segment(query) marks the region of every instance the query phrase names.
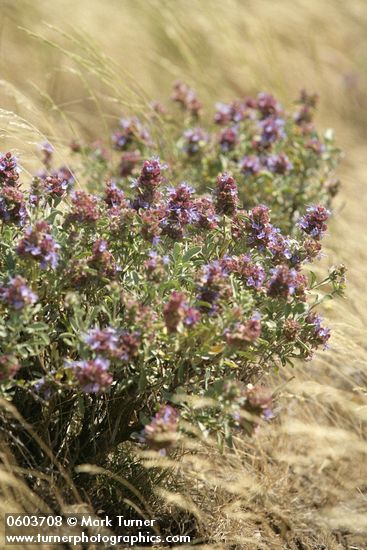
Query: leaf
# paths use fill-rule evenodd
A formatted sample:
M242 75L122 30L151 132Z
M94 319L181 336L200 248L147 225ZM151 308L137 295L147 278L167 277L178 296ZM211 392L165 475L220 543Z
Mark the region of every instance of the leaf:
M188 262L191 258L195 257L202 249L202 247L198 246L196 246L191 248L184 254L183 259L184 262Z
M310 281L309 285L311 289L313 288L315 283L316 283L317 279L316 274L312 271L309 272L310 276Z
M176 261L180 258L182 257L181 248L181 247L180 243L176 242L175 242L172 255L173 255L174 260Z
M213 346L212 346L209 351L212 354L218 354L222 352L225 346L223 345L225 344L218 344Z
M232 369L237 369L240 367L235 362L229 359L224 359L223 363L228 366Z

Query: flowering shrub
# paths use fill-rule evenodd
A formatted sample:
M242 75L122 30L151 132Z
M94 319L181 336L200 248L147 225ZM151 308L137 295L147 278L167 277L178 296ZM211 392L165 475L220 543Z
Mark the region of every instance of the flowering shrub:
M262 418L271 417L271 397L261 385L248 385L266 371L300 358L310 359L317 347L326 347L330 334L315 309L320 300L319 288L329 297L343 290L344 268L333 269L320 283L305 267L321 255L321 240L327 228L332 185L330 178L336 157L330 136L321 141L311 121L316 99L304 93L295 115L287 115L272 95L260 94L257 98L217 105L212 129L187 128L166 145L167 163L150 154L160 147L137 117L122 120L112 137L113 154L100 144L89 146L73 144L73 153L84 152L86 188L95 187L95 173L99 175L100 185L93 195L87 190L73 190L74 176L67 168L52 168L52 148L43 144L45 171L37 176L28 190L21 190L18 163L10 152L0 158L1 275L0 376L2 393L16 405L23 416L36 425L48 444L72 462L101 460L117 445L134 437L137 445L144 442L156 450L169 446L181 418L192 418L210 430L244 430L249 434ZM173 98L182 108L182 126L199 119L203 108L194 91L178 82ZM173 396L183 394L210 398L210 409L199 412ZM153 107L164 119L166 110Z

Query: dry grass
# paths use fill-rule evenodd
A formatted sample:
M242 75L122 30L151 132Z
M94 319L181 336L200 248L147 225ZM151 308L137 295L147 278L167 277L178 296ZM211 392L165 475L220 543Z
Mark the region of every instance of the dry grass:
M275 388L284 380L294 377L279 393L280 418L250 442L238 441L236 453L224 457L206 441L196 452L194 461L189 453L174 465L182 485L181 497L174 496L175 504L188 509L198 518L200 537L217 541L217 548L282 548L313 549L366 548L367 534L366 356L367 293L365 287L367 272L367 239L364 226L367 205L365 152L367 105L367 5L365 1L313 0L207 0L122 0L103 0L19 1L2 0L0 95L3 109L16 112L20 118L2 111L4 147L16 147L31 170L31 150L44 132L59 145L60 157L71 135L90 136L97 129L103 137L107 123L123 109L144 107L148 98L166 98L172 80L177 76L195 86L204 100L226 99L261 89L272 90L288 105L301 86L318 91L322 98L320 112L321 125L335 127L340 145L347 152L341 170L343 189L336 205L337 218L331 228L325 265L343 261L349 268L347 297L326 309L326 315L334 331L331 350L313 362L268 378ZM0 488L3 497L0 511L30 509L34 502L21 479L8 464L1 473ZM17 28L17 24L45 38L38 41ZM71 34L66 36L45 25L46 21ZM166 493L167 507L174 497Z

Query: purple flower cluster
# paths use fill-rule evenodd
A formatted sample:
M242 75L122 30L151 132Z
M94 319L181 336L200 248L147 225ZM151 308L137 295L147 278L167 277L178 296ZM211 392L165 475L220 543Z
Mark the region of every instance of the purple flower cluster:
M108 181L105 187L105 195L104 199L109 209L114 208L119 208L117 209L124 208L128 207L128 202L125 197L125 193L120 189L114 181Z
M172 447L177 436L177 432L179 419L179 413L175 408L169 405L163 405L152 419L150 423L145 426L140 438L141 442L146 443L151 449L159 451L164 455L166 451L166 449Z
M300 104L299 110L295 113L294 118L295 123L301 127L304 133L310 133L314 128L313 121L313 117L315 109L316 109L319 97L318 94L310 94L302 89L299 100L296 102Z
M12 152L8 152L0 156L0 186L16 186L19 178L20 168L18 167L16 158L10 153Z
M30 289L27 283L26 279L20 276L16 276L11 278L6 286L0 287L0 300L7 304L11 308L15 310L19 310L23 309L26 305L32 305L36 302L38 298L36 294Z
M283 334L287 341L292 342L300 335L301 330L301 326L299 322L295 319L289 318L284 322L283 329Z
M27 217L27 212L23 193L11 185L6 185L0 189L0 219L5 223L12 223L21 226L23 226Z
M178 240L183 239L185 227L188 225L198 221L198 214L196 208L196 204L192 197L195 190L185 183L181 183L179 186L170 190L165 213L160 225L163 234L169 235L173 239Z
M226 125L232 122L236 123L240 122L246 118L250 118L251 116L249 109L253 109L256 105L250 101L245 101L243 102L236 100L230 104L222 103L223 102L216 103L216 112L214 118L214 122L220 125Z
M46 221L37 221L32 228L32 226L27 227L24 232L23 238L19 242L17 248L17 252L20 256L32 259L40 262L41 269L45 269L49 264L53 269L58 265L58 256L57 251L60 247L60 245L56 243L51 234L51 228Z
M284 120L280 118L270 117L260 121L260 125L261 133L260 140L258 144L261 148L267 148L271 146L275 142L285 137L284 126Z
M201 111L202 107L202 103L198 99L195 91L188 87L187 85L180 81L176 81L173 88L173 93L171 99L175 102L179 103L185 111L187 111L194 117L198 117Z
M294 268L290 268L286 265L280 265L270 270L271 277L268 282L267 289L268 295L272 297L287 298L290 296L295 295L300 299L304 299L307 285L307 281L306 277Z
M134 203L134 208L149 208L161 197L157 191L162 182L162 171L167 167L159 162L159 158L152 158L152 159L144 161L144 163L139 177L134 184L134 186L138 196Z
M261 115L261 117L265 119L269 117L276 116L281 114L283 110L281 106L275 98L270 94L263 92L258 94L256 104L256 106Z
M119 128L112 135L112 142L115 149L122 151L128 149L131 144L142 143L146 145L151 145L151 140L149 132L141 123L138 118L134 117L132 118L124 118L119 121Z
M235 421L238 427L244 430L248 435L252 435L257 430L259 423L259 419L269 420L273 417L272 402L272 394L266 387L258 385L255 386L251 384L244 386L234 380L225 381L223 388L223 398L232 405L232 417Z
M248 243L250 246L254 246L262 250L268 250L273 256L274 261L277 260L282 261L284 260L292 260L292 253L290 249L290 241L280 233L279 229L273 226L270 222L269 209L264 205L258 205L251 210L248 214L248 218L244 225L248 236Z
M235 274L248 286L259 290L261 289L266 277L265 271L259 263L253 263L249 255L242 255L238 257L226 257L221 261L228 271Z
M163 208L157 208L155 209L151 208L144 211L144 210L140 212L141 230L141 236L146 240L150 242L155 245L159 242L160 236L162 232L161 226L161 222L165 212Z
M115 277L118 270L119 272L119 267L117 266L112 254L108 249L108 242L102 239L97 239L93 245L92 250L92 255L88 259L88 265L97 271L102 277L111 278Z
M305 261L311 261L316 258L320 258L322 254L321 255L322 246L320 242L312 238L308 238L304 241L303 246L303 247L305 254Z
M325 151L325 145L317 138L311 138L310 140L305 143L305 148L310 150L314 152L316 155L321 156Z
M314 206L307 207L306 214L299 220L299 227L306 233L316 240L320 240L327 229L327 224L325 223L328 219L330 213L325 207L318 205Z
M306 318L306 322L311 332L311 336L310 334L308 340L312 347L317 347L321 345L326 348L331 335L331 332L329 328L322 326L323 319L320 315L311 313Z
M186 130L183 135L184 141L183 150L187 155L191 156L195 156L202 151L203 148L208 141L208 134L201 128L197 127L195 128Z
M123 152L120 159L119 172L121 177L125 177L131 175L136 167L141 161L141 153L137 150L132 151L127 151Z
M243 173L247 176L253 175L257 175L261 170L261 165L260 161L258 157L253 155L245 155L240 162L240 168Z
M268 419L273 416L272 405L272 395L269 389L259 385L255 386L248 384L244 393L247 403L247 408L249 412L255 415Z
M84 341L92 351L106 356L110 359L117 359L126 362L131 361L138 354L141 338L139 333L119 330L112 327L107 327L102 329L96 328L90 330L84 337Z
M109 389L113 381L113 377L108 371L110 364L109 360L100 357L94 358L96 359L70 362L66 362L66 366L74 371L75 376L84 393L98 393L103 392Z
M266 165L268 169L272 172L276 174L285 175L293 169L293 164L289 160L285 153L280 153L280 154L269 156L266 160Z
M118 348L118 338L117 331L111 327L107 327L103 329L96 328L89 330L89 331L84 338L84 342L89 346L91 350L99 353L103 353L114 354Z
M197 214L197 226L203 229L211 230L216 228L218 224L219 217L216 212L212 197L198 197L195 201L195 206Z
M13 378L20 369L20 364L14 356L8 354L0 355L0 382Z
M161 281L165 274L165 267L169 262L169 257L167 256L160 257L156 251L153 250L149 252L149 258L144 262L144 266L146 271L148 281L157 282Z
M232 215L236 212L238 205L239 200L238 197L238 191L237 184L235 180L231 175L227 173L223 173L217 177L217 185L215 193L216 197L216 211L221 214Z
M225 153L227 153L235 148L239 142L239 136L237 128L234 126L225 128L220 132L219 137L219 142L221 150Z
M224 335L227 345L234 348L242 350L246 349L249 345L255 341L261 334L261 322L260 317L257 313L250 319L244 323L236 323L233 328L224 330Z
M53 154L54 152L54 147L47 141L44 142L40 144L40 149L43 153L43 157L42 161L46 168L49 170L51 166Z
M267 247L270 238L273 233L273 228L270 223L269 207L263 205L258 205L248 212L248 219L244 225L248 235L249 244L257 246L261 248L263 247Z
M45 192L52 198L60 198L67 194L75 183L75 179L72 173L67 167L62 167L58 169L51 171L51 175L46 175L43 179Z
M74 192L71 197L72 209L67 218L68 222L90 223L94 223L98 220L100 216L99 199L95 196L81 190Z
M180 324L182 323L187 326L194 326L200 319L200 314L197 309L189 306L186 301L185 295L181 292L173 291L168 302L165 305L163 309L163 315L168 332L172 333L177 331Z
M222 298L229 297L231 294L231 288L228 281L228 269L219 261L214 261L202 268L200 276L199 292L197 298L199 302L202 302L200 309L205 312L211 314L215 314L218 310L218 301Z

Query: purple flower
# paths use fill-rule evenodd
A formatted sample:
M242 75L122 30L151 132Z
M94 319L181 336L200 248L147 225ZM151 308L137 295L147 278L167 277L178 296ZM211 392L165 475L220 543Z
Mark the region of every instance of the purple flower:
M238 132L236 127L228 127L230 128L225 128L220 132L219 137L219 143L222 151L226 153L234 149L238 143L239 139Z
M195 200L195 207L198 218L197 221L197 226L204 229L215 229L218 225L219 217L216 213L213 201L211 197L207 197L203 196L205 197L200 197Z
M183 321L186 326L190 327L194 326L200 321L201 317L201 315L197 308L193 307L186 306L185 309L185 313Z
M51 228L47 222L43 221L37 221L32 228L32 226L30 226L25 229L23 238L19 242L17 248L17 253L21 256L33 259L40 262L41 269L45 269L49 265L54 269L58 263L58 257L57 250L61 247L54 240L51 234Z
M273 417L272 404L272 394L268 389L263 386L258 385L254 387L252 384L248 384L245 391L244 396L246 399L246 409L251 413L263 417L266 421Z
M108 249L108 242L102 239L97 239L94 243L92 249L92 255L88 259L88 265L97 271L100 276L108 278L113 278L120 269L117 265L112 254Z
M131 144L141 142L147 145L151 145L151 140L149 132L141 123L138 118L135 117L131 118L124 118L120 120L119 127L112 135L112 142L115 149L120 150L124 150L128 148Z
M137 209L142 208L149 208L157 201L160 196L157 190L162 183L162 171L167 167L161 164L159 158L153 158L144 162L139 178L134 183L134 187L138 195L138 196L134 203L134 207Z
M152 209L154 208L149 208L149 209L141 211L139 213L141 224L141 234L144 239L151 242L155 246L159 241L162 230L160 225L163 218L164 218L165 212L162 208Z
M144 263L144 267L146 271L147 275L147 279L150 281L158 282L162 281L165 275L165 267L169 262L169 257L167 256L160 257L156 251L153 250L149 252L148 259Z
M20 168L18 167L16 158L12 155L10 151L4 154L0 154L0 186L9 186L13 187L17 186L17 183L19 178Z
M320 156L324 151L325 153L325 145L317 138L313 138L311 139L305 143L305 148L310 150L314 152L316 155Z
M214 117L214 121L218 124L223 125L227 124L232 121L232 105L219 102L217 103L216 104L216 112Z
M54 150L53 146L47 141L46 141L40 144L40 150L41 150L43 154L43 158L42 160L47 169L49 169L51 165L52 158Z
M141 163L141 156L140 151L136 150L134 151L127 151L123 152L120 159L119 172L121 177L125 177L131 175L137 165Z
M259 158L255 156L251 155L243 157L243 158L240 162L240 168L242 172L246 175L257 175L261 170L261 164Z
M330 213L325 207L318 205L314 205L316 206L311 206L306 209L306 214L299 220L298 224L301 229L306 233L316 240L320 240L327 229L327 224L325 223L328 219Z
M124 330L118 330L112 327L107 327L102 329L96 328L89 330L88 333L83 337L84 341L89 347L93 351L99 354L106 356L110 359L118 359L126 362L132 360L138 353L141 338L139 332L131 332Z
M248 219L245 224L245 228L248 235L248 243L250 246L254 246L262 250L267 248L273 244L279 231L270 224L269 208L264 205L258 205L251 210L248 214Z
M179 240L184 236L185 227L190 224L197 222L199 218L196 209L196 204L192 197L194 191L190 186L185 183L181 183L180 185L170 190L169 196L163 219L160 224L163 233L169 235L172 239Z
M257 108L261 114L262 118L266 118L270 116L274 116L278 115L282 113L282 107L272 95L264 92L258 94L257 99L257 105L256 103Z
M10 307L16 310L20 310L28 305L32 305L36 302L38 298L36 294L27 286L27 280L20 276L16 276L11 278L6 286L0 287L0 299L4 302Z
M87 223L94 223L98 220L100 216L99 203L99 199L95 196L88 193L80 190L73 193L71 197L72 207L72 211L68 214L67 220L72 222Z
M231 290L228 281L228 270L220 261L216 260L206 265L202 269L200 275L200 284L198 290L197 300L204 303L200 305L200 309L210 315L215 314L218 310L218 302L221 298L225 298L231 296Z
M252 316L253 317L244 323L236 323L232 329L226 329L224 332L225 339L228 346L239 349L244 350L252 343L261 335L261 322L259 313Z
M217 178L217 187L215 191L216 199L216 211L221 214L232 215L236 212L238 205L239 200L238 197L238 191L237 184L235 180L231 175L227 173L222 173Z
M179 414L176 409L169 405L163 405L152 419L150 423L146 425L141 434L140 441L147 444L151 448L159 451L163 454L165 454L167 448L172 446L177 436L178 423L179 419Z
M294 295L303 300L307 283L306 277L293 268L290 268L286 265L280 265L270 271L271 277L268 283L268 295L272 297L288 298L290 296Z
M24 226L27 215L27 212L23 193L11 185L6 185L0 189L0 219L5 223L13 223L20 226Z
M220 125L225 125L231 122L237 123L241 121L246 118L250 117L249 109L250 105L240 101L236 100L231 103L232 104L218 103L216 105L216 112L214 118L215 122Z
M128 205L124 192L120 189L114 181L110 181L106 183L105 192L105 201L109 208L122 207L126 208Z
M271 156L266 159L266 165L270 171L274 173L283 175L287 173L293 169L293 165L288 158L284 153L279 153L281 154Z
M34 385L34 389L37 393L41 395L42 398L46 400L50 399L50 398L52 394L52 387L53 385L51 380L47 380L45 377L41 377L36 381Z
M265 205L258 205L251 210L248 215L248 219L245 224L245 226L248 236L248 243L250 246L254 246L261 250L269 250L272 254L274 260L284 261L285 259L290 260L292 257L291 244L290 240L281 235L280 229L275 227L270 223L269 210Z
M266 276L265 272L262 266L258 263L254 264L251 260L250 255L240 255L242 256L231 258L226 257L222 260L222 264L227 268L229 272L234 273L240 277L244 281L247 286L255 288L258 291L262 286Z
M284 126L284 120L280 118L270 117L265 119L260 122L260 127L262 131L260 139L260 145L263 147L267 147L276 141L285 137Z
M184 110L189 111L192 116L198 118L202 107L202 103L198 99L195 91L188 87L187 85L180 81L176 81L174 85L174 89L171 98L174 101L180 104Z
M189 306L186 301L184 293L173 291L168 302L164 305L163 314L167 329L169 333L177 332L180 323L183 323L188 326L194 326L200 319L200 314L197 309Z
M292 263L298 263L297 257L293 255L291 248L291 243L290 239L285 237L280 233L280 229L272 226L272 231L269 233L267 246L268 250L272 253L273 257L273 261L281 261L288 260Z
M4 355L0 355L0 382L5 381L3 380L8 380L14 377L20 368L20 364L14 356L6 354L2 354Z
M62 167L57 170L53 170L50 175L43 178L45 191L51 198L61 198L70 190L74 183L75 179L71 172L66 167Z
M113 378L111 374L108 371L110 364L109 360L98 357L95 359L71 362L67 362L66 366L73 369L75 376L79 383L84 393L99 393L108 390L112 384Z
M87 334L84 337L84 342L89 346L92 351L99 353L105 353L103 352L113 353L117 350L118 346L118 336L115 328L107 327L103 329L96 328L89 330Z
M325 350L329 339L330 339L331 333L330 329L321 325L323 319L319 314L312 314L308 314L305 320L310 329L311 333L308 337L308 343L313 347L317 347L321 344Z
M305 254L305 260L310 262L314 259L320 259L322 255L321 250L322 250L322 246L320 242L312 238L308 238L304 241L303 246L303 247Z
M139 332L122 331L119 335L119 340L118 349L115 355L119 359L126 362L130 361L138 355L139 348L141 340L141 336Z
M183 151L190 156L194 156L198 154L203 148L208 141L208 135L202 128L196 127L198 128L189 129L185 131L183 135L184 139Z

